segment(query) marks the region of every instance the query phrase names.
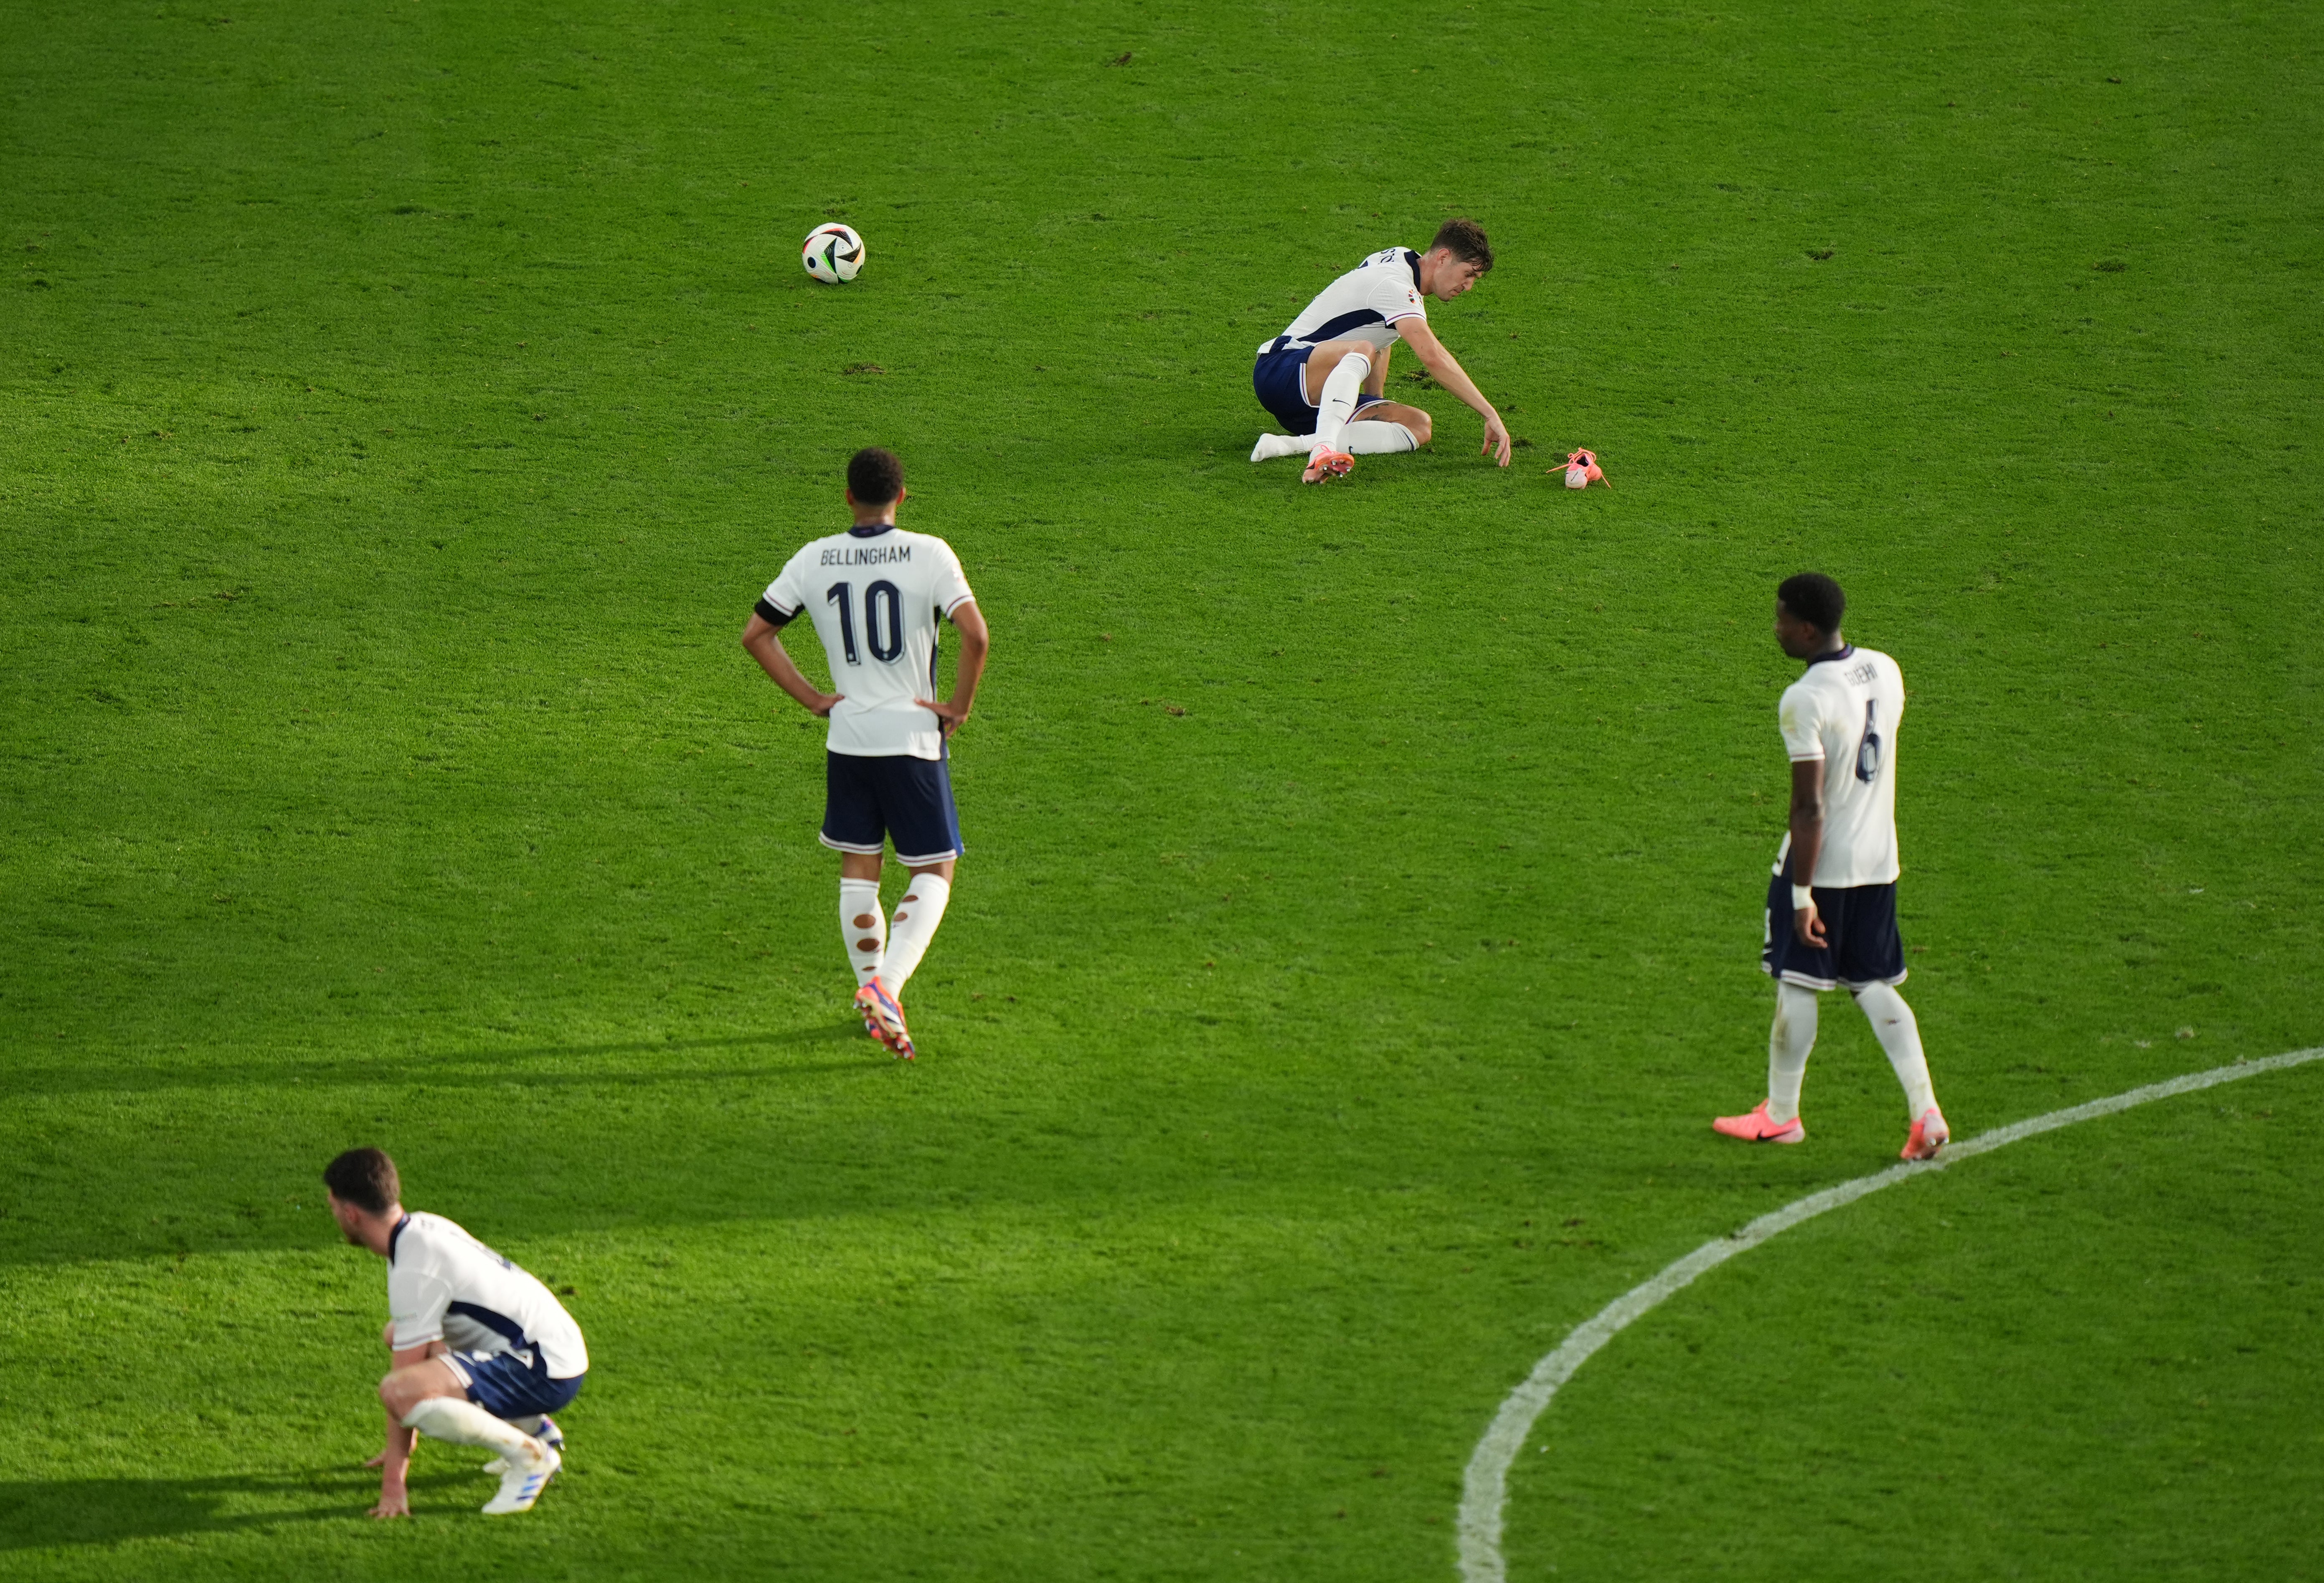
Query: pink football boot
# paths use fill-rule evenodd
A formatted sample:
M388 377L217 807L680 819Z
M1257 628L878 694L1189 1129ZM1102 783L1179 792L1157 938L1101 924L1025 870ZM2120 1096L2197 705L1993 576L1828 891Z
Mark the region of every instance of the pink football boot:
M1768 1102L1764 1100L1750 1112L1745 1115L1716 1118L1713 1122L1714 1131L1748 1142L1762 1143L1795 1144L1804 1140L1803 1122L1797 1117L1784 1123L1775 1123L1768 1117Z
M1311 450L1308 464L1302 475L1303 483L1313 483L1346 476L1352 469L1353 455L1320 444Z
M1900 1158L1906 1161L1923 1161L1933 1158L1950 1140L1949 1128L1940 1110L1933 1106L1913 1123Z

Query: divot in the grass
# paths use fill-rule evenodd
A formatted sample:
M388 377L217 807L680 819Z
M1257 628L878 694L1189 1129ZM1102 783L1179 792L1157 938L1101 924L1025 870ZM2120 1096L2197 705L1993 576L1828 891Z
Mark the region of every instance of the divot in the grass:
M1936 1160L1901 1164L1811 1194L1705 1244L1618 1298L1569 1334L1504 1401L1468 1464L1458 1519L1459 1567L1465 1583L1506 1583L1506 1566L1500 1546L1509 1467L1552 1398L1582 1365L1627 1327L1712 1268L1796 1225L1900 1182L2043 1133L2158 1100L2324 1058L2324 1045L2192 1073L2036 1117L1953 1143Z

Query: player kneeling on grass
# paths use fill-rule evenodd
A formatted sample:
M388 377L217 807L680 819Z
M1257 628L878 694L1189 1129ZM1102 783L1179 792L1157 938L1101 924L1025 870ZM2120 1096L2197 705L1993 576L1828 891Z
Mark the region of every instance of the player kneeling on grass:
M897 508L906 497L901 462L888 450L870 446L850 459L845 498L855 523L849 530L814 540L793 556L755 606L741 640L768 676L812 713L828 718L825 812L819 841L841 853L840 917L845 947L859 985L854 1002L871 1035L905 1060L914 1055L899 999L943 918L962 842L948 774L948 738L969 715L989 649L989 632L954 550L940 538L901 530L894 523ZM823 694L805 678L780 643L779 630L804 610L809 612L838 691ZM939 621L948 617L961 635L962 648L954 699L935 701ZM884 846L890 837L909 876L889 932L878 893Z
M589 1364L579 1328L547 1287L446 1218L402 1210L397 1169L383 1151L358 1147L337 1155L324 1171L330 1209L347 1240L387 1259L390 1322L383 1335L393 1364L377 1391L387 1414L386 1447L366 1465L382 1468L382 1491L374 1518L409 1515L406 1477L416 1433L499 1453L485 1470L501 1475L498 1494L481 1509L488 1515L528 1511L561 1464L562 1435L548 1414L564 1409L580 1391Z
M1845 600L1837 582L1818 573L1784 580L1778 591L1774 635L1785 654L1806 663L1806 673L1781 696L1778 722L1791 761L1790 828L1776 859L1768 894L1763 968L1776 980L1777 1005L1770 1037L1768 1098L1748 1115L1716 1118L1716 1130L1748 1142L1798 1143L1805 1137L1798 1109L1804 1070L1817 1034L1818 992L1845 987L1865 1012L1905 1092L1911 1125L1902 1158L1932 1158L1950 1138L1935 1100L1915 1017L1895 987L1907 977L1895 919L1895 888L1900 868L1895 824L1895 743L1904 697L1899 668L1887 655L1848 645L1840 630Z
M1409 451L1430 441L1433 419L1424 410L1384 399L1392 345L1399 339L1408 342L1431 376L1484 419L1483 450L1508 466L1513 445L1500 417L1428 326L1424 298L1450 301L1471 289L1494 262L1485 234L1473 219L1453 219L1443 224L1425 254L1396 247L1376 253L1324 288L1282 334L1259 347L1252 380L1258 399L1290 432L1261 435L1251 455L1252 463L1295 455L1308 457L1302 482L1313 483L1348 474L1355 455Z

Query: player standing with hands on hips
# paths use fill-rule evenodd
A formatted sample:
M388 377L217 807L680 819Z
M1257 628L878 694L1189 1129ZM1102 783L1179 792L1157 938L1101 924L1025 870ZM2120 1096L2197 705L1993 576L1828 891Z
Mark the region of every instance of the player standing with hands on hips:
M1777 1005L1770 1036L1768 1098L1747 1115L1716 1118L1715 1130L1746 1141L1789 1144L1804 1140L1798 1106L1804 1070L1817 1034L1818 992L1845 987L1865 1012L1904 1091L1911 1124L1902 1159L1932 1158L1950 1138L1935 1100L1914 1015L1895 988L1907 977L1895 921L1895 886L1901 870L1895 826L1895 741L1905 697L1898 667L1887 655L1848 645L1840 629L1846 601L1836 581L1817 573L1785 579L1778 590L1774 635L1785 654L1806 663L1806 673L1781 696L1778 720L1792 765L1789 829L1776 860L1768 894L1763 968L1776 980Z
M969 716L989 649L989 633L955 554L945 539L897 528L896 509L907 498L900 459L884 448L868 447L850 459L845 496L854 526L809 543L794 555L755 606L741 641L771 679L813 714L827 718L826 807L819 841L841 853L840 919L846 951L859 984L854 1001L869 1033L902 1059L915 1055L899 999L944 916L962 841L948 775L948 739ZM804 610L810 614L837 690L825 694L807 681L783 648L778 632ZM950 619L963 640L954 695L937 701L938 621ZM884 847L890 839L909 876L890 928L882 917L879 892Z

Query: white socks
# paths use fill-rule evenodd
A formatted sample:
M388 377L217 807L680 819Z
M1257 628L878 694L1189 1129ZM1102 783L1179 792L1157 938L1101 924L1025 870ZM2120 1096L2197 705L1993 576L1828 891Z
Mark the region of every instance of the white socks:
M1417 449L1416 438L1409 429L1397 422L1376 419L1362 419L1348 422L1342 431L1342 448L1349 455L1374 455L1400 453ZM1307 456L1319 442L1315 435L1298 437L1261 434L1250 458L1255 463L1283 457Z
M1865 1012L1904 1091L1911 1119L1916 1121L1936 1104L1914 1014L1892 985L1874 984L1856 992L1857 1004Z
M881 971L888 935L876 880L843 878L840 883L840 923L849 959L861 988Z
M1797 1117L1804 1071L1817 1032L1817 994L1812 990L1778 980L1777 1005L1769 1040L1768 1116L1773 1122L1786 1122ZM1914 1014L1892 985L1874 984L1854 992L1856 1002L1866 1015L1904 1090L1911 1118L1916 1121L1936 1104Z
M918 967L941 922L948 902L950 885L938 874L908 876L902 898L895 909L892 932L881 911L879 883L875 880L842 879L840 889L840 922L850 962L861 988L878 976L898 995Z
M1776 1008L1769 1037L1768 1118L1781 1124L1797 1118L1805 1067L1816 1037L1818 1012L1816 991L1778 980Z
M887 952L878 971L891 993L900 996L903 988L918 967L941 922L948 902L950 885L942 876L932 872L909 877L896 911Z
M457 1444L486 1447L500 1452L513 1466L530 1468L540 1459L540 1446L531 1437L465 1398L432 1397L421 1401L401 1420L403 1425L436 1439Z
M1318 414L1314 441L1317 446L1341 450L1342 433L1360 399L1363 382L1369 375L1372 365L1364 354L1351 353L1342 356L1325 378L1317 405Z
M1351 455L1374 455L1400 453L1416 449L1416 439L1411 431L1399 423L1376 419L1350 421L1343 429L1342 449Z

